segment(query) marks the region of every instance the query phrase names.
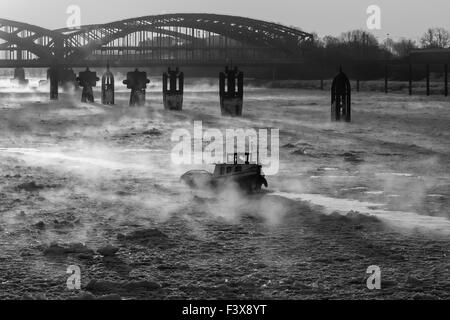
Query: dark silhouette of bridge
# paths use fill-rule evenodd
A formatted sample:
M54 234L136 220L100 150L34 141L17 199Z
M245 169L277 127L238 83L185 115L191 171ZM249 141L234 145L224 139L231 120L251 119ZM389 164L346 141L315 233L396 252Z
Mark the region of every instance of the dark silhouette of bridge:
M232 62L241 65L265 65L302 63L304 50L309 47L313 40L312 35L294 28L274 23L235 16L208 14L164 14L130 19L99 25L88 25L75 29L65 29L51 30L28 24L4 19L0 19L0 67L48 67L53 64L65 67L105 66L107 60L114 66L127 67L136 66L165 66L169 65L190 66L222 66L226 63Z

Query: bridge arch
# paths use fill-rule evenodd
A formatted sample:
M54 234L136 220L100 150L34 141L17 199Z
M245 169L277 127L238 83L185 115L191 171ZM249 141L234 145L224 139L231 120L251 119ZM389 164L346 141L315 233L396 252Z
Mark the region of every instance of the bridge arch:
M76 32L72 32L68 29L62 29L58 31L67 34L68 42L74 46L69 55L70 59L77 60L85 58L97 50L108 50L108 44L118 39L125 38L131 34L138 34L142 32L150 32L159 36L167 36L199 43L207 38L196 35L207 31L209 37L221 36L241 43L250 44L262 48L268 48L293 57L299 54L304 45L312 40L312 35L296 29L283 26L278 24L247 18L223 15L209 14L168 14L142 17L118 21L102 25L93 25L87 26ZM140 38L138 42L143 43L145 39ZM133 47L137 47L136 42Z
M7 19L0 19L0 37L1 41L0 46L0 51L20 52L18 60L30 58L50 60L55 56L58 45L62 40L63 37L59 33L37 26Z
M106 60L123 59L140 59L145 62L151 61L156 54L160 61L167 59L183 59L194 60L201 63L209 59L223 60L230 59L234 61L235 56L252 62L256 58L274 60L298 59L302 54L304 48L314 40L312 35L297 29L270 22L242 17L226 15L185 13L187 14L168 14L147 16L117 21L109 23L83 26L79 29L66 29L50 30L36 26L0 18L0 55L4 52L25 52L28 60L38 60L43 64L56 59L59 63L68 65L88 63L94 60L98 62ZM19 61L21 56L14 59Z

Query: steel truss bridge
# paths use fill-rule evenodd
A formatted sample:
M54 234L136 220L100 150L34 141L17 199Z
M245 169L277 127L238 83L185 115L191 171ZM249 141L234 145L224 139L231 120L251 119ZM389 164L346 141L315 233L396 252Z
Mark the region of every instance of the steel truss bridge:
M28 24L4 19L0 19L0 67L47 67L53 64L68 67L104 66L107 60L114 66L161 66L172 65L215 66L230 62L242 65L263 65L267 64L300 63L303 59L303 53L313 41L312 35L294 28L259 20L234 16L210 14L164 14L130 19L99 25L88 25L75 29L66 29L51 30Z

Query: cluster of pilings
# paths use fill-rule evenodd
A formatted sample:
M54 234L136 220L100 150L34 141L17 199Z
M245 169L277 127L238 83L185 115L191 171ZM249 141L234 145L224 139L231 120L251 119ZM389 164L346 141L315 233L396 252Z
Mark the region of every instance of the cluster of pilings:
M122 82L128 87L126 88L131 89L131 91L129 106L141 106L145 105L146 93L147 84L150 84L150 79L147 78L147 73L143 71L139 71L136 67L135 71L127 73L127 79Z
M231 68L226 66L225 71L219 74L219 91L221 112L223 116L241 117L243 112L244 74L237 67ZM48 77L50 84L50 100L58 100L58 87L63 83L73 83L78 87L82 87L82 102L95 102L93 89L100 80L96 72L90 71L89 68L79 73L78 78L75 74L72 69L62 69L52 65L48 70ZM164 108L167 110L182 111L183 107L184 85L184 74L178 67L174 69L170 68L163 74L162 81L162 88ZM146 90L147 86L150 82L146 72L137 69L127 73L127 78L122 82L131 90L129 106L144 106L146 101ZM101 80L101 102L105 105L115 105L115 79L108 62L106 71ZM18 79L22 76L18 74Z
M340 70L339 74L335 78L332 85L332 104L331 115L332 121L342 121L351 122L351 91L350 82L347 76ZM443 94L447 97L449 93L448 80L448 64L442 64L442 70L444 75L443 80ZM426 95L431 96L430 64L424 64L426 87ZM389 94L389 82L390 68L387 63L384 68L384 92ZM413 95L413 65L411 62L408 67L409 71L408 88L409 95ZM358 78L356 81L356 91L360 92L360 82ZM323 91L323 83L321 86Z
M333 81L331 92L332 97L331 100L332 105L331 112L331 117L332 121L342 121L351 122L351 89L350 82L347 76L343 73L342 68ZM443 94L447 97L449 93L448 78L448 64L443 64L442 67L444 76L443 81ZM426 84L426 95L431 96L430 64L424 64ZM390 70L389 65L386 64L384 70L384 92L389 94L389 78ZM409 71L408 88L409 95L413 95L413 65L411 62L408 67ZM360 82L358 78L356 81L356 91L360 92ZM321 88L323 91L323 81L321 81Z
M443 68L444 76L443 87L444 85L444 96L448 97L448 64L445 64L441 67ZM430 82L430 64L426 64L425 66L426 82L426 95L429 96L431 95ZM408 89L409 95L413 95L413 65L409 64L408 70L409 69L408 75L409 73L408 85ZM389 88L388 90L389 74L389 67L387 64L385 67L385 92L387 95Z
M90 71L87 67L86 71L80 72L79 75L76 80L83 89L82 92L82 97L81 101L84 102L89 102L93 103L94 99L93 88L96 87L97 82L100 80L97 76L96 72L94 72Z
M243 113L244 81L244 74L236 67L231 68L226 66L224 72L219 73L219 87L220 107L222 116L241 117ZM100 80L96 73L87 69L79 73L78 78L72 69L62 68L51 66L48 71L48 77L50 84L50 100L58 100L58 85L71 83L82 88L82 102L95 102L93 89ZM351 87L349 77L340 69L338 75L334 78L331 90L331 121L352 122ZM177 68L168 68L167 72L163 73L162 82L163 103L166 110L182 111L183 107L184 83L184 74ZM150 82L145 71L136 70L127 73L127 78L122 82L131 90L129 106L144 106L146 101L146 88ZM115 79L108 62L106 71L101 80L101 102L105 105L115 105ZM26 84L24 69L17 68L13 78L20 83ZM448 94L447 77L446 75L446 95ZM429 87L429 71L426 83Z
M178 67L173 71L170 67L167 73L164 73L162 82L163 88L163 101L165 110L170 110L181 111L183 105L184 83L184 73L180 71Z
M443 93L446 98L449 94L449 88L448 73L449 69L447 63L437 64L433 64L423 63L417 64L410 63L407 65L408 71L408 91L409 95L413 95L414 91L414 71L421 74L425 73L425 91L427 96L430 96L432 92L431 89L431 70L437 71L443 73ZM384 85L383 89L384 93L388 94L390 92L389 85L391 75L396 71L393 71L393 68L399 64L384 64ZM360 90L360 80L358 77L356 80L356 91L359 92ZM321 89L323 90L323 81L322 79ZM419 65L422 68L418 68ZM416 71L419 69L419 72Z
M220 82L219 81L220 102L221 112L223 116L242 116L243 104L243 96L244 76L243 72L240 72L237 67L231 69L227 66L225 69L225 72L221 72L219 76Z
M50 84L50 100L58 100L59 90L59 85L67 83L73 83L77 87L82 87L82 93L81 102L94 102L95 100L93 89L97 86L97 82L101 79L97 75L97 73L92 71L88 68L86 70L79 73L78 78L75 74L72 69L63 69L56 66L51 66L48 70L47 74ZM150 81L147 77L147 72L141 72L137 69L133 72L129 72L127 75L127 79L122 82L130 89L131 89L130 106L141 106L145 104L145 93L147 85ZM105 105L115 105L115 81L114 76L110 69L109 62L107 65L107 69L101 80L101 103Z
M334 78L332 83L331 96L331 121L340 121L351 122L351 87L349 79L345 73L344 74L341 67L339 74Z
M240 117L243 113L244 81L244 74L236 67L231 68L226 66L224 72L219 73L219 87L220 107L222 116ZM73 83L83 88L82 97L82 102L94 102L93 88L100 79L88 68L76 77L72 69L60 69L52 66L48 71L48 77L50 81L50 96L51 100L58 99L58 86L62 84ZM331 121L339 121L352 122L352 115L351 86L349 78L341 69L333 80L331 90ZM183 111L184 81L184 73L177 68L168 68L168 71L163 73L162 80L162 87L164 110ZM137 69L127 73L127 78L122 82L131 90L129 106L144 106L146 99L146 88L150 82L146 72ZM115 81L108 62L106 73L102 76L101 99L103 105L115 105ZM24 69L16 68L14 76L14 80L21 84L26 84ZM448 65L444 64L444 94L448 97ZM430 66L426 64L426 94L430 96ZM409 94L412 95L412 65L409 65ZM389 68L386 64L385 71L385 92L388 93L388 82ZM356 81L356 91L360 90L360 80ZM320 85L323 91L323 80Z
M101 97L102 104L107 105L114 105L115 103L115 86L114 88L115 83L114 76L110 70L110 67L108 62L107 66L107 70L105 74L103 75L102 80Z

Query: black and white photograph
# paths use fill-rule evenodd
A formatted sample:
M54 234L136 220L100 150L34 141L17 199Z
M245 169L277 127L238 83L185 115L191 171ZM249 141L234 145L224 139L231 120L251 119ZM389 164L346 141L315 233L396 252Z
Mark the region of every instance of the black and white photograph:
M313 301L450 300L450 108L449 85L450 45L450 3L446 0L108 0L0 0L0 301L63 301L109 300L165 302L167 314L156 319L231 319L264 318L275 310L271 303Z

